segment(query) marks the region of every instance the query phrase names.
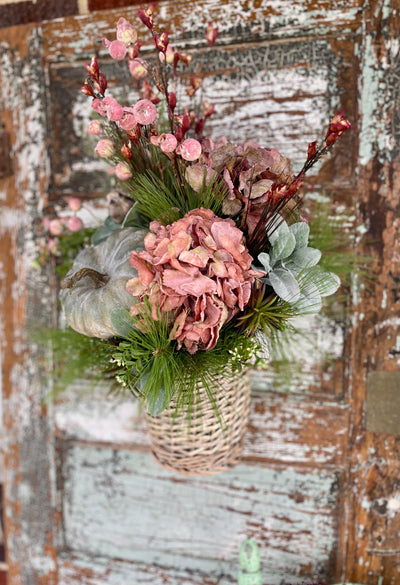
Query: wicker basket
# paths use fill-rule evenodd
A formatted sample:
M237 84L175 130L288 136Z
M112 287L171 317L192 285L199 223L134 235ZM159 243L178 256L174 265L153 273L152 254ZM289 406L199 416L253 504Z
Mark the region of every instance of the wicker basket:
M154 458L166 469L188 475L208 475L225 471L236 465L242 452L243 440L247 425L250 403L250 385L248 371L244 371L232 377L217 376L214 391L218 412L214 409L203 386L199 383L199 391L190 418L184 408L176 412L176 402L172 401L169 407L158 416L153 417L146 413L147 424Z

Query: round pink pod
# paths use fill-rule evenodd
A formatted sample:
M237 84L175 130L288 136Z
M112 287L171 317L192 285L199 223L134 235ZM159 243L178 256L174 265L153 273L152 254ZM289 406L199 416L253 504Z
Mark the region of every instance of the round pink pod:
M202 149L200 142L195 139L190 138L185 140L176 148L176 152L185 160L190 161L194 161L198 159L201 155Z
M143 125L148 125L152 124L155 120L157 115L157 111L153 103L147 99L139 100L135 105L132 110L134 116L137 123Z

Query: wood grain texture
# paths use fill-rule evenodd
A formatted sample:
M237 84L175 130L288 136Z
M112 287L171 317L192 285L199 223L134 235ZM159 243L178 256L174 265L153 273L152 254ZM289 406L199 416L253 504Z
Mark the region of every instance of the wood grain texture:
M2 116L11 139L15 176L4 179L1 185L0 225L1 241L0 253L2 310L1 355L3 407L3 421L5 429L5 490L4 495L9 585L26 584L56 584L56 556L54 544L55 523L52 484L52 474L54 470L50 426L42 402L44 386L40 371L40 353L37 345L29 339L29 324L43 316L48 319L50 290L48 277L32 269L30 265L37 253L37 231L46 183L47 160L46 156L44 106L44 87L40 56L41 39L35 27L11 29L2 32L2 47L0 77L1 102L5 106Z
M235 578L238 547L246 536L252 536L260 543L266 582L272 585L304 575L311 579L317 572L321 578L332 570L329 555L335 544L335 509L337 494L337 476L331 472L297 472L290 468L278 470L259 468L240 464L236 469L212 478L196 478L188 479L172 475L153 462L150 455L121 450L101 449L72 444L64 455L64 515L65 547L74 551L124 560L181 568L195 572L200 571L211 576L220 574Z
M169 23L172 33L180 28L177 45L194 50L206 75L205 86L221 109L212 131L241 139L250 133L264 144L277 147L300 163L307 142L315 138L331 112L342 105L355 128L311 179L318 192L324 183L337 201L357 207L361 239L358 250L373 256L377 279L367 288L353 287L354 312L351 332L335 321L319 325L319 341L335 358L328 363L318 351L302 363L303 382L294 381L288 394L268 372L254 375L253 407L244 454L244 464L230 474L209 480L181 480L162 471L150 459L147 440L133 403L105 401L99 389L99 400L72 397L54 408L58 437L54 444L52 412L46 412L41 400L45 390L36 345L26 339L26 324L38 316L48 323L54 306L53 275L32 272L29 264L35 256L42 211L50 191L57 207L61 196L72 191L87 195L104 193L105 185L85 169L91 156L83 152L84 127L90 115L74 92L81 83L83 66L96 49L107 69L109 65L99 42L103 35L111 36L121 11L117 10L2 31L1 86L2 119L10 136L16 176L0 180L0 297L3 315L0 322L3 410L6 433L6 516L10 585L124 585L130 583L230 585L236 581L238 547L245 536L254 536L262 548L264 582L270 584L325 578L328 583L342 580L374 585L399 585L400 447L398 436L365 432L365 397L367 372L399 371L400 162L398 148L400 141L400 55L397 37L400 26L396 0L294 0L169 1L160 5L160 23ZM219 21L220 36L214 49L208 49L203 37L207 20ZM129 78L121 72L127 91L133 94ZM122 15L131 19L136 9L129 6ZM59 155L48 159L47 145Z
M167 27L179 47L206 47L204 32L208 21L218 23L219 31L218 45L227 45L248 42L260 42L267 39L297 38L307 36L336 36L337 31L341 34L350 34L358 28L361 18L363 5L362 0L299 0L289 3L284 0L224 0L220 2L213 0L203 0L199 3L188 0L181 0L177 11L175 0L165 0L158 6L157 19L159 27ZM105 51L101 49L101 37L114 33L116 23L122 12L124 17L137 23L136 7L127 7L123 10L117 9L82 16L78 18L64 18L63 23L51 22L43 24L44 38L44 52L53 61L72 61L89 58L95 46L104 56ZM145 27L138 22L137 26L143 37L148 39Z
M338 469L343 465L343 457L346 447L348 410L347 406L334 402L320 401L311 403L299 396L293 396L270 391L265 393L253 391L249 426L246 434L243 455L245 461L256 461L260 464L289 465L304 466L308 468L319 467ZM107 396L107 385L99 385L90 392L78 385L69 389L55 409L55 421L60 439L67 440L73 439L99 445L118 445L123 448L134 449L139 447L148 448L149 442L143 417L140 412L140 406L131 399L117 399Z
M377 277L366 290L359 291L354 319L351 365L349 380L351 414L348 451L349 471L343 503L343 524L342 543L343 557L339 557L343 575L352 581L374 585L381 583L394 585L400 582L400 502L399 479L400 441L398 436L380 433L368 433L365 428L367 372L398 372L400 364L398 348L400 300L399 293L400 271L400 251L399 244L400 222L399 190L400 186L399 126L398 83L400 76L400 54L393 41L400 26L397 2L367 2L364 18L365 35L359 48L361 63L360 94L359 104L360 112L359 176L360 214L368 229L360 245L360 250L371 254L375 260L374 269Z
M124 585L132 583L133 577L138 585L237 585L237 578L232 579L227 576L215 576L199 571L193 571L155 564L149 565L142 563L129 562L101 557L95 557L87 555L64 555L60 554L60 585L109 585Z

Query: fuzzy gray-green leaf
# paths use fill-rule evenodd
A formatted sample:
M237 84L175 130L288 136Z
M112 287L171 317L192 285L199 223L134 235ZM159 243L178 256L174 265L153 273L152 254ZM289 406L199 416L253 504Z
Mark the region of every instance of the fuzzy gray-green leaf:
M92 245L95 246L104 241L113 233L118 230L120 230L122 226L115 221L111 216L108 216L104 222L104 223L100 228L96 230L92 237Z
M302 288L300 296L294 306L295 310L300 314L313 314L317 313L321 310L322 306L321 296L317 287L315 284L310 282L306 287Z
M291 303L295 302L300 296L300 288L298 283L295 277L287 270L283 268L277 268L269 273L269 279L272 286L276 294L284 300Z
M274 242L270 256L271 256L271 263L273 267L278 261L289 257L292 253L294 249L296 244L296 240L294 235L289 231L280 233L278 238Z
M296 249L290 257L289 261L284 264L290 270L297 272L303 269L312 267L316 265L319 261L321 257L321 252L315 248L307 247L301 247L303 248Z
M323 297L331 295L335 293L341 284L340 279L337 275L332 272L322 271L322 269L315 281L315 284L318 289L321 296Z
M270 224L270 228L268 231L268 238L272 246L273 246L275 242L282 234L289 233L289 227L287 223L279 214L275 214L271 219Z
M258 255L258 259L261 264L264 268L267 273L269 273L272 268L270 261L270 255L267 253L263 252Z
M130 334L133 328L132 319L129 313L125 310L121 308L113 308L110 313L110 317L112 325L117 335L117 336L129 339Z
M296 241L296 245L295 249L303 248L307 246L310 232L309 224L305 222L298 222L289 226L289 230L295 237Z
M160 387L155 401L152 396L150 400L149 397L146 397L146 406L147 410L151 416L157 416L163 412L170 402L170 398L165 389L166 388Z

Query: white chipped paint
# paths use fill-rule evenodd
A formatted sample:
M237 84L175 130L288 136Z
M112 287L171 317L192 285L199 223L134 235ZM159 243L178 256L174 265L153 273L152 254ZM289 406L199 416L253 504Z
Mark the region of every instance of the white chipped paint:
M375 324L374 328L377 333L378 333L383 330L382 329L399 327L400 325L400 317L393 317L385 320L379 323Z
M362 51L363 67L359 93L360 97L361 127L359 145L359 160L362 165L367 165L376 153L376 147L381 155L387 157L387 153L396 148L396 142L391 128L387 125L385 113L387 109L386 96L383 74L384 70L391 66L388 60L389 55L398 54L398 40L393 45L392 41L385 42L385 51L379 52L379 60L376 50L373 35L365 34L365 39ZM385 0L387 8L390 4Z
M387 508L390 517L394 517L396 513L400 513L400 491L396 494L392 495L392 497L388 498L387 503Z
M386 287L383 291L382 295L381 308L384 309L387 307L387 290Z
M54 407L55 424L58 430L69 437L76 437L83 440L90 440L106 442L148 444L149 441L145 433L144 422L141 416L141 406L134 398L109 395L109 387L104 383L99 383L91 387L83 380L78 380L61 395Z
M378 102L379 86L379 79L372 37L369 35L365 35L365 46L363 49L363 57L364 61L363 68L363 75L359 92L360 98L360 110L362 114L359 147L359 159L361 164L365 165L374 157L374 144L378 130L375 126L378 122L375 121L375 113Z
M237 579L217 574L205 573L203 569L194 573L183 568L140 563L124 562L120 560L88 556L77 552L73 556L61 554L59 560L59 585L75 585L79 581L85 585L190 585L237 585ZM267 582L271 582L268 577Z
M74 132L76 136L83 136L88 134L88 129L90 122L92 118L93 111L91 107L91 103L85 95L80 92L77 92L76 98L73 103L71 111L72 113L72 124ZM83 71L82 74L83 77Z
M0 87L0 98L12 113L15 136L12 152L15 173L13 178L18 199L15 211L3 206L0 210L1 234L10 233L12 244L10 255L14 260L15 278L8 274L13 302L13 325L8 337L17 358L11 369L9 382L11 386L8 398L3 400L4 416L13 423L8 427L5 439L5 448L10 454L10 460L6 473L6 513L10 527L19 526L8 538L9 560L21 567L21 578L28 582L33 572L44 578L56 568L50 552L46 547L52 530L54 498L51 493L50 483L54 481L53 458L49 456L50 448L50 435L43 413L42 397L45 390L35 344L28 338L28 327L24 320L31 322L39 317L41 312L40 303L46 304L45 316L49 316L50 287L45 275L31 269L31 264L38 254L37 226L40 221L42 208L46 193L49 164L47 155L46 127L40 54L40 34L38 29L32 29L31 37L27 41L30 56L22 64L17 50L3 50L1 57L2 83ZM15 504L21 512L20 517L14 518L13 513ZM34 296L40 289L40 295Z
M205 95L215 104L217 113L210 121L208 128L214 138L224 135L235 143L250 139L259 141L261 145L278 149L284 155L291 159L294 167L300 169L306 157L308 143L316 139L315 128L323 128L329 118L328 106L324 97L327 90L327 70L323 67L310 69L303 67L290 68L288 67L268 69L268 62L265 69L258 72L250 79L240 79L233 83L229 77L216 78L206 78L203 83ZM302 128L297 140L293 139L294 128ZM301 98L295 94L307 87L307 95Z
M7 233L16 229L17 230L29 226L30 220L28 215L25 210L12 208L6 206L2 206L1 209L0 234L0 237L4 236Z
M283 392L298 392L318 383L320 367L328 357L330 359L341 358L344 340L342 327L332 321L324 314L310 315L293 319L293 323L299 334L293 336L287 348L287 355L293 363L300 367L294 367L290 378L286 381L272 369L268 369L259 373L255 372L255 386L264 389L277 389Z

